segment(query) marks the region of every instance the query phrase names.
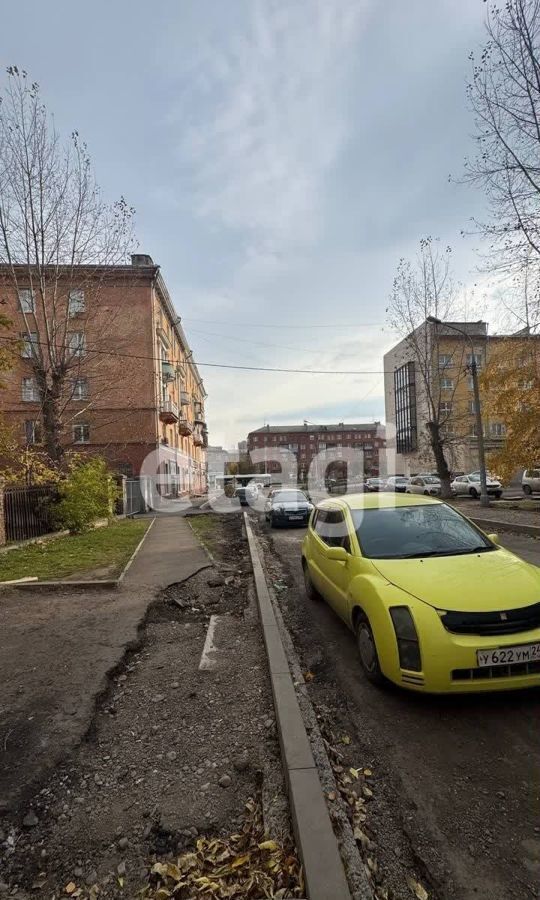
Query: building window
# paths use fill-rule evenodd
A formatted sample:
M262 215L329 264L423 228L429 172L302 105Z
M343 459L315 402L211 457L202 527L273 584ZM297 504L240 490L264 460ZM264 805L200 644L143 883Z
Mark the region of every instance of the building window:
M68 314L70 318L81 314L85 312L85 298L84 291L80 289L74 289L69 292L68 303Z
M310 441L314 441L314 435L310 435L309 438Z
M476 404L474 400L470 400L468 404L468 406L469 414L474 415L476 414Z
M440 386L442 390L449 390L453 389L454 385L454 383L452 379L451 378L443 377L440 382Z
M73 442L78 444L87 443L90 441L90 426L87 424L80 424L80 423L73 426Z
M450 367L452 364L452 354L439 354L439 369L444 369Z
M498 437L496 438L504 437L506 433L506 426L502 423L490 423L489 429L491 437Z
M478 437L478 431L476 422L475 422L471 424L471 431L470 433L472 437ZM482 430L482 434L485 435L485 427L483 427Z
M19 298L20 308L23 313L30 314L34 313L35 309L34 292L30 289L23 289L19 291Z
M440 403L440 407L439 411L441 416L447 416L451 415L452 411L453 405L451 401L443 401Z
M253 436L253 441L254 443L258 443L259 437L256 435Z
M22 400L30 402L39 402L40 398L39 390L36 383L35 379L31 377L22 378Z
M409 362L394 371L394 386L396 417L396 449L398 453L408 453L417 450L417 424L415 366L414 362Z
M467 366L471 366L473 363L473 359L476 364L477 368L481 367L483 362L482 353L476 352L474 353L468 353L466 356L466 362Z
M84 377L81 377L73 380L73 390L72 399L77 400L84 400L88 399L89 395L88 379Z
M472 376L468 376L467 381L467 385L469 390L473 391L474 389L474 380Z
M85 355L86 349L86 338L84 332L72 332L69 336L69 341L68 346L73 356L81 357Z
M326 450L327 445L326 442L319 442L318 446L319 450Z
M38 336L37 332L31 332L20 335L23 342L23 346L21 352L21 356L24 358L32 358L36 349L37 352Z
M38 421L32 420L26 420L24 423L24 436L26 444L29 445L41 443L42 439L41 432L41 425Z

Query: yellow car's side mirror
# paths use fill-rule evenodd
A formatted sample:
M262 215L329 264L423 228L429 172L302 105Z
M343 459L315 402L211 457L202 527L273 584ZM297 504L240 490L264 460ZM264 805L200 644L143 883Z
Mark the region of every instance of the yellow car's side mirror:
M497 544L499 544L499 535L496 533L491 533L487 535L488 539L492 541L492 543Z
M328 547L325 555L327 559L337 561L347 561L348 555L346 550L342 547Z

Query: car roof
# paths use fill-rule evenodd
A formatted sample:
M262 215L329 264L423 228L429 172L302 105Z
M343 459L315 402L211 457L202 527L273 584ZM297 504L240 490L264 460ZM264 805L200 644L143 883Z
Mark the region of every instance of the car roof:
M349 494L339 498L324 500L319 503L317 507L348 507L352 510L385 508L440 504L441 501L435 498L420 495L410 494L403 495L391 493L371 494L360 493L358 494Z

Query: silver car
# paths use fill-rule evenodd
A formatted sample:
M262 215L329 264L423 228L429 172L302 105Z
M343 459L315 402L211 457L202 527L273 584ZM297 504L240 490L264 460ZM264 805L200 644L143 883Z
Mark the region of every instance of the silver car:
M473 498L479 498L481 493L480 474L476 472L470 474L457 477L451 484L451 489L454 494L459 496L467 495ZM488 495L494 496L498 499L502 496L503 488L501 482L492 478L488 475L486 479Z
M427 495L427 496L440 494L441 490L441 483L439 478L432 475L418 475L412 477L407 485L406 489L406 493Z
M540 468L533 469L529 469L524 471L522 478L522 488L524 493L529 496L534 492L540 492Z

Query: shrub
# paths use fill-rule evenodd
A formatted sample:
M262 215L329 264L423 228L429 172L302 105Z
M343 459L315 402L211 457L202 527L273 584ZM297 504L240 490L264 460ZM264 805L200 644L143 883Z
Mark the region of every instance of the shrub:
M81 532L90 528L97 519L112 517L114 509L114 505L120 493L103 459L98 457L84 462L78 461L72 465L68 477L59 484L59 501L55 509L55 518L59 527L68 529L72 532Z

